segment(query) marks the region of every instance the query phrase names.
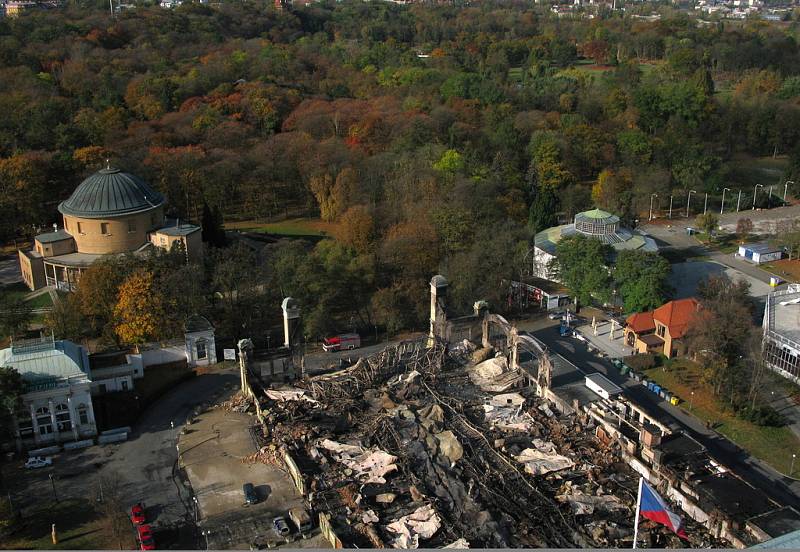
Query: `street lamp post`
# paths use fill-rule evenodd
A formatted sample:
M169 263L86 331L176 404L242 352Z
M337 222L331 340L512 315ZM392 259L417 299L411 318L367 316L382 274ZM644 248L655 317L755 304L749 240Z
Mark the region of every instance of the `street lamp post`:
M653 199L658 197L658 195L656 194L651 194L650 200L650 204L649 221L653 220Z
M691 195L694 193L698 193L694 190L690 190L688 193L687 199L686 212L686 216L688 219L689 215L690 203Z
M787 194L789 184L794 184L794 181L786 181L785 186L783 197L783 201L785 205L786 201Z
M51 483L55 502L59 502L59 500L56 492L55 481L54 483L53 473L49 474L49 478Z
M764 186L760 184L756 184L754 187L754 194L753 205L752 210L755 210L756 206L756 204L757 192L759 187L763 187Z
M739 212L740 210L741 196L742 192L740 188L738 195L736 212Z
M691 391L690 394L690 411L693 411L693 401L694 391Z
M704 208L703 212L704 216L707 212L708 202L708 193L705 193Z
M722 199L722 203L720 211L720 214L723 214L724 210L725 192L731 190L728 188L724 188L723 191Z
M673 197L671 194L670 199L670 204L668 218L671 219L672 210L673 204Z
M790 474L788 475L792 476L793 474L793 470L796 457L796 454L793 453L792 456L792 460L790 470Z

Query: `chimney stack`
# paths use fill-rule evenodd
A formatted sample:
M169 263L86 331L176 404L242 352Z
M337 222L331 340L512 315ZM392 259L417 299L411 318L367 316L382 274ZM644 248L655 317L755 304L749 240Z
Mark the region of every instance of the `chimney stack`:
M441 275L436 275L430 280L431 292L430 329L430 339L437 337L444 339L446 337L446 296L448 283L445 277Z

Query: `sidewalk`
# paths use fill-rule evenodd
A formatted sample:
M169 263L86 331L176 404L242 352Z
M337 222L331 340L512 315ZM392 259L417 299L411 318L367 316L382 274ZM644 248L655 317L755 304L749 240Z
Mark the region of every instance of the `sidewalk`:
M617 324L614 333L614 340L611 339L611 321L599 320L597 323L597 335L594 335L591 323L585 324L576 328L578 334L586 340L592 347L601 351L611 358L622 358L633 354L633 349L624 344L624 330Z

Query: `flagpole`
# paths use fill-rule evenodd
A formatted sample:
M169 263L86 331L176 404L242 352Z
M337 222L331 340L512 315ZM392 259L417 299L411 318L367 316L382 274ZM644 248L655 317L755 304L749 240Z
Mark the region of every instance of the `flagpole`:
M643 483L643 477L640 477L638 489L637 503L636 508L636 514L634 528L634 533L632 549L636 549L637 546L638 532L640 513L641 502Z

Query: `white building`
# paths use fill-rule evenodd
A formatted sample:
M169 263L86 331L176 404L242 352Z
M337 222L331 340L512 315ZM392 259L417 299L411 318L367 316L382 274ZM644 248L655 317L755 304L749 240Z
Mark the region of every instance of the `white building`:
M737 255L742 258L755 264L761 264L781 259L783 255L783 248L771 246L766 243L758 243L754 244L745 244L739 246Z
M17 411L15 421L18 446L30 448L90 438L97 434L91 395L91 382L88 355L84 348L69 341L56 341L51 337L37 339L15 340L10 348L0 350L0 366L11 367L20 373L26 387L22 400L22 409Z
M612 247L615 252L626 250L639 250L651 252L658 252L658 247L652 238L635 230L630 230L621 226L619 217L599 209L595 209L576 214L573 223L549 228L536 234L534 246L534 276L552 281L557 281L555 275L551 269L551 263L555 260L557 244L566 236L576 235L582 235L588 238L599 240Z
M800 384L800 284L790 284L786 290L771 293L767 296L763 324L763 337L762 348L765 360L770 368L783 376Z
M185 323L185 348L187 361L190 367L211 365L217 363L214 328L208 320L201 316L193 316Z

